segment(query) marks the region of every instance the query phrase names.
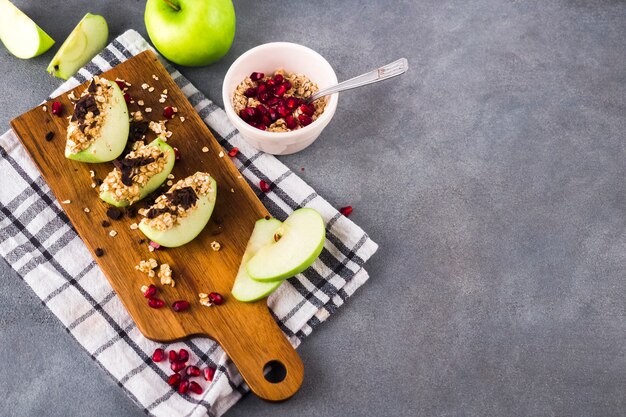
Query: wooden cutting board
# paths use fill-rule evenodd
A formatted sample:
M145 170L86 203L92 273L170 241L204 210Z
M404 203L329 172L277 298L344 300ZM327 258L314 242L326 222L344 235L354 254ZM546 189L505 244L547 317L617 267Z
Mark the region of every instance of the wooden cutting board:
M128 105L130 113L140 109L147 120L163 120L163 108L170 105L179 108L176 117L167 122L167 128L174 133L167 142L180 150L181 157L172 171L177 180L199 171L209 172L218 183L217 203L210 222L196 239L180 248L170 248L149 252L147 241L139 244L144 237L140 231L130 229L131 224L139 221L141 217L130 218L125 216L116 221L107 218L106 212L108 205L99 199L89 171L93 169L96 178L103 179L113 168L112 163L88 164L67 160L64 155L67 119L74 109L66 93L47 103L47 110L37 107L11 121L11 125L58 200L71 202L62 206L80 236L105 274L142 333L148 338L160 342L170 342L190 336L205 335L217 341L233 361L252 391L261 398L275 401L287 399L299 389L303 378L303 363L271 316L265 299L252 303L241 303L229 295L244 251L256 220L269 214L242 176L165 69L152 51L145 51L101 75L108 80L123 79L132 84L128 92L136 103ZM158 262L171 264L176 287L161 286L157 278L151 278L133 268L140 260L155 257ZM150 308L139 288L150 283L156 284L167 306L158 310ZM264 378L264 368L270 361L278 361L286 368L286 376L281 382L271 383ZM226 297L223 305L206 307L199 304L198 293L207 293L215 291ZM177 314L170 307L173 302L181 299L190 301L191 309ZM51 109L52 101L60 101L64 108L63 118L53 115ZM221 250L213 251L209 245L214 241L221 243ZM74 89L76 97L87 87L86 83ZM159 103L161 94L167 88L167 102ZM95 257L95 248L103 248L104 256ZM146 144L157 136L148 131ZM52 141L45 141L49 131L55 133ZM155 88L152 92L141 87L145 83ZM110 221L111 227L102 227L102 220ZM117 231L115 238L108 235L111 230ZM143 99L143 107L137 104Z

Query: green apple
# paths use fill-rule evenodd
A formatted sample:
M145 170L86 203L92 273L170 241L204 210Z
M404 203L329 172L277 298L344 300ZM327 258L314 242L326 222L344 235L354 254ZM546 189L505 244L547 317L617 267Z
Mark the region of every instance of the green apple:
M18 58L25 59L32 58L45 52L56 42L46 33L33 21L28 16L7 0L0 0L0 39L9 51Z
M246 264L246 271L252 279L259 281L276 281L291 277L303 271L310 266L322 251L325 240L325 224L319 213L311 208L302 208L293 212L278 229L276 233L276 238L267 245L263 246Z
M122 92L116 83L103 78L99 78L102 83L109 83L113 90L112 96L106 104L103 112L107 114L100 129L99 135L89 147L82 151L75 153L71 153L66 146L65 155L66 158L82 162L97 163L110 161L116 159L125 149L129 133L129 118L127 106Z
M67 79L75 73L92 59L106 46L108 38L108 26L106 20L101 16L87 13L69 35L55 55L46 70L51 74L62 79Z
M166 155L163 157L168 159L162 171L150 178L144 187L140 187L140 200L146 197L146 196L154 191L166 181L174 166L175 162L175 153L172 147L158 137L146 146L158 147ZM126 199L120 200L116 199L114 195L111 191L102 191L99 196L104 201L114 206L119 207L129 206L130 202Z
M214 179L211 178L212 183L211 192L203 196L199 196L195 206L190 214L182 218L170 229L163 231L158 230L149 226L143 221L139 223L139 228L147 238L165 247L179 247L193 240L204 229L210 218L215 205L217 193L217 185Z
M231 46L235 33L235 11L231 0L148 0L145 9L145 22L148 35L158 51L169 60L177 64L187 66L201 66L210 64L217 61L227 53Z
M257 221L243 256L233 287L231 293L237 300L245 302L252 302L263 298L269 295L281 285L284 280L261 282L253 280L248 274L246 270L246 264L261 248L269 245L274 242L274 237L283 223L274 218L266 219L264 218Z

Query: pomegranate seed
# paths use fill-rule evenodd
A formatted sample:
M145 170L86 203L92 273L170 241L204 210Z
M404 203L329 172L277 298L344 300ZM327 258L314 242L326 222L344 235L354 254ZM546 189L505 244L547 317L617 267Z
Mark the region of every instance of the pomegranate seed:
M239 151L240 150L236 147L233 147L228 153L229 156L232 157L236 157L238 155Z
M262 83L257 86L257 93L259 94L268 92L267 91L267 86L263 83Z
M169 361L170 363L177 362L178 360L178 355L176 351L174 350L170 350L169 353Z
M339 211L341 214L347 217L351 214L353 210L352 206L347 206L340 208Z
M180 349L178 353L178 361L182 363L186 363L189 359L189 352L185 349Z
M297 123L293 115L289 115L285 117L285 121L288 128L290 129L294 129L297 127Z
M268 99L266 104L271 107L276 106L280 101L280 99L276 97L273 97Z
M286 80L283 84L285 86L287 91L291 89L292 87L292 85L290 81Z
M287 89L285 85L279 85L275 90L274 95L278 97L282 97L285 93L287 90Z
M211 367L206 367L208 368L204 368L202 372L203 372L204 379L209 382L213 380L216 370L215 368Z
M130 102L132 99L132 98L129 93L124 93L124 99L127 104L130 104Z
M173 362L170 364L170 368L175 372L179 372L185 368L186 366L187 365L183 362Z
M117 80L115 81L119 88L123 91L129 87L124 83L126 82L119 80Z
M257 128L257 129L265 131L266 130L266 126L265 125L261 123L258 123L253 126Z
M269 117L265 115L261 118L261 123L264 125L269 127L271 125L271 121Z
M170 375L167 382L168 382L169 385L174 387L178 386L178 385L182 379L182 377L180 374L176 373Z
M271 89L277 85L277 83L272 79L268 79L266 82L266 87L267 85L268 89Z
M212 304L219 305L223 304L224 300L221 294L215 292L211 292L209 295L209 299ZM268 187L266 183L267 189L268 190L263 192L268 192L269 190L269 185ZM264 181L261 182L264 183Z
M250 117L248 113L244 109L239 112L239 116L246 122L248 122L250 119Z
M181 157L180 152L178 148L174 147L173 149L175 154L175 160L180 160Z
M181 381L178 387L178 392L181 394L185 394L188 392L190 383L186 380L182 380L184 381Z
M286 105L287 108L292 109L292 110L296 108L298 104L298 100L297 99L293 97L289 97L286 101L285 105Z
M268 108L265 106L261 104L260 104L256 106L257 112L258 110L259 114L264 115L268 114Z
M313 121L311 117L305 114L300 114L298 117L298 119L300 123L302 126L306 126L312 123L312 121Z
M274 80L277 84L281 84L284 80L284 76L280 74L276 74L273 78Z
M299 107L299 108L302 113L308 116L314 116L312 115L316 112L315 111L311 106L304 104Z
M173 310L176 312L181 312L186 310L189 308L190 304L188 301L184 300L177 300L179 301L175 301L172 305Z
M195 366L192 365L192 366L187 367L186 372L187 375L191 377L200 376L201 374L201 372L199 368Z
M262 103L267 103L267 102L269 98L269 94L267 93L259 93L258 98L258 100Z
M265 74L263 73L257 72L253 72L250 76L251 80L254 81L258 81L264 78Z
M150 298L148 302L148 305L152 308L158 309L163 307L165 304L166 303L162 300L157 298Z
M284 105L279 105L277 108L277 110L281 117L285 117L291 113L291 111L287 109Z
M260 180L259 185L262 192L266 193L270 192L270 187L268 183L263 180Z
M158 291L156 286L152 284L150 284L147 289L144 293L144 297L148 298L152 298L156 295Z
M160 248L160 244L157 243L153 241L151 241L150 240L149 245L155 249L159 249Z
M160 362L165 359L165 351L161 348L156 348L152 356L152 360L155 362Z
M257 111L256 108L252 107L246 107L246 108L242 110L246 113L249 119L255 119L257 115Z
M278 113L277 112L274 108L270 108L269 111L269 116L272 122L277 120L279 117Z
M172 119L173 118L175 113L173 107L169 106L168 106L164 108L163 112L163 116L168 119Z
M203 393L203 389L197 382L193 381L191 381L189 385L189 389L196 394L201 394Z
M51 110L52 114L59 116L61 115L63 111L63 107L61 103L57 101L56 101L52 103Z
M248 97L255 97L257 94L257 89L252 87L250 88L248 88L244 93L245 96Z

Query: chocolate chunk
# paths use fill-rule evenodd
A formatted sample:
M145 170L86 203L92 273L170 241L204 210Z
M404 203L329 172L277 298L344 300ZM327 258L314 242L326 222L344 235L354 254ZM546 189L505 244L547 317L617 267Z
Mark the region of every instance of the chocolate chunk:
M116 220L120 219L123 215L122 211L120 209L113 207L109 207L106 213L108 217L114 220Z
M136 217L137 213L137 208L135 207L131 206L126 208L126 213L127 217L132 218Z
M104 254L104 250L101 248L96 248L95 251L95 255L98 257L102 257Z
M128 138L129 142L134 142L142 140L148 129L149 125L149 121L134 121L130 123L129 136Z
M92 79L90 83L88 88L88 92L92 93L96 92L97 88L97 86L94 80Z
M145 216L149 219L151 219L155 218L164 213L168 213L175 214L178 212L169 208L152 208L150 209L149 209Z
M271 218L271 216L267 215L266 217L265 215L265 220L270 220Z
M138 243L140 244L144 244L145 243L145 239L138 239Z
M147 165L155 161L155 158L151 157L140 157L136 158L126 158L119 160L112 161L115 167L121 172L121 180L123 184L129 187L133 185L132 178L132 174L133 168L136 168Z
M105 220L103 220L101 224L103 228L104 226L105 228L110 226L112 224L109 221Z
M97 178L98 179L94 179L96 180L94 181L97 187L98 187L104 182L101 179Z
M82 97L76 102L73 115L72 116L72 121L84 122L86 116L89 112L93 113L94 117L100 114L95 98L91 95L87 95Z
M54 138L55 133L51 131L47 133L46 132L45 139L45 140L49 142L50 141Z
M179 206L186 210L193 206L196 202L198 198L197 194L192 187L182 187L184 188L177 189L170 193L166 193L165 195L170 202L175 206Z

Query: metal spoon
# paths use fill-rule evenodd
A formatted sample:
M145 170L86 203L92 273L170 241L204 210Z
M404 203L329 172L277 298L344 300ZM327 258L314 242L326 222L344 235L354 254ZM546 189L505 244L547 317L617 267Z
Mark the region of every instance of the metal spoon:
M313 94L305 100L306 103L310 103L324 96L338 92L355 88L378 82L384 80L400 75L407 71L408 67L408 62L406 58L402 58L398 60L369 72L350 79L330 87L321 90Z

